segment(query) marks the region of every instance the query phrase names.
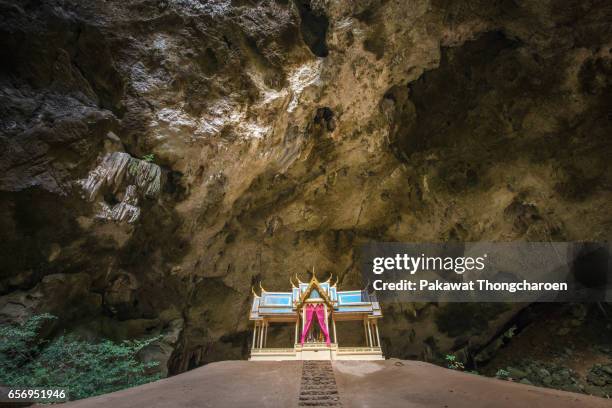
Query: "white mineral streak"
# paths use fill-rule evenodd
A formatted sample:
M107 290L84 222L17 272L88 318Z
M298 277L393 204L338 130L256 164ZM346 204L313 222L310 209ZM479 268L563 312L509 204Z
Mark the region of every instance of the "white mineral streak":
M285 88L278 90L271 88L266 84L261 73L257 70L250 70L246 72L255 86L256 86L260 93L260 100L257 104L265 108L279 100L281 98L286 98L289 94L289 89Z
M293 112L298 105L300 96L305 88L315 83L319 79L321 70L322 59L318 59L313 62L307 63L299 67L289 76L289 82L292 98L287 109L289 113Z
M161 169L158 165L134 158L123 152L114 152L106 155L98 166L88 174L88 177L77 182L82 188L88 201L93 201L97 198L101 189L105 187L116 193L122 186L127 185L123 200L112 208L105 202L100 202L101 210L95 217L111 220L133 222L139 217L140 210L137 206L138 202L138 192L147 197L157 197L161 188Z
M180 130L181 127L193 128L196 126L196 122L187 114L181 109L164 108L157 112L157 119L168 124L171 130Z
M337 28L333 31L336 32L341 31L345 31L349 30L353 27L354 23L354 19L350 17L346 17L336 22L335 27Z
M264 138L269 131L270 127L261 124L254 120L247 118L247 112L246 108L232 103L225 100L220 100L208 110L208 113L201 117L194 135L201 136L210 136L218 133L228 126L233 126L236 134L244 139L259 139Z
M195 132L196 135L213 135L219 133L225 127L229 125L235 124L242 120L244 114L240 111L240 107L226 100L219 100L210 108L209 108L207 113L202 116Z
M245 122L240 124L238 128L240 133L247 136L247 137L257 139L261 139L265 137L269 131L270 127L268 126L262 126L252 121L250 122Z
M197 14L202 13L217 17L228 13L231 9L231 0L209 0L205 1L197 0L171 0L168 4L188 14L193 13Z
M107 203L102 201L99 204L101 208L95 218L115 221L118 222L124 222L133 223L140 217L140 209L138 206L138 200L136 186L130 184L126 189L125 196L122 201L111 208Z

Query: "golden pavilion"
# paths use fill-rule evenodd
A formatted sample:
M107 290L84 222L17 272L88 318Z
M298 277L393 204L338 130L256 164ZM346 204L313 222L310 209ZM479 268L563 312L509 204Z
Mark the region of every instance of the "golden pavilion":
M364 290L338 291L335 283L331 284L332 276L326 282L319 282L315 276L308 283L302 282L296 277L297 285L290 279L292 287L291 292L267 292L260 284L261 291L259 295L253 290L254 299L250 311L250 320L255 321L250 360L255 361L303 360L383 360L378 323L382 316L381 308L375 294ZM340 321L362 321L366 344L361 347L339 347L336 325ZM294 347L282 348L267 348L268 329L272 323L291 324L295 326Z

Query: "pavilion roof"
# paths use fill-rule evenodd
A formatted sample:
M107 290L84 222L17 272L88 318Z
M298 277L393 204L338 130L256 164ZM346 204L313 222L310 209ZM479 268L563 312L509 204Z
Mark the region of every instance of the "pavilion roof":
M296 307L300 310L310 297L312 291L316 289L322 300L332 309L334 308L333 302L329 297L327 292L319 283L316 277L317 276L313 276L305 291L300 296L296 303ZM327 283L331 280L331 276L330 278Z
M259 295L253 290L254 297L250 312L250 320L258 320L264 317L268 317L283 321L290 321L297 318L300 311L306 303L321 302L325 303L333 314L353 318L360 315L375 316L382 317L382 311L374 293L369 293L364 289L341 291L336 290L337 281L332 284L332 276L327 281L321 282L314 275L309 282L302 282L296 275L297 285L290 279L292 289L288 292L274 292L266 291L260 284L261 294Z

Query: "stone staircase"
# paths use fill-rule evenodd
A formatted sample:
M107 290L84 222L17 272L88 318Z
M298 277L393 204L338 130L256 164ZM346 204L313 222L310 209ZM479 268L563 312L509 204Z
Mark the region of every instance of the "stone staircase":
M303 361L301 385L298 404L301 407L341 407L339 395L336 385L333 369L330 361Z

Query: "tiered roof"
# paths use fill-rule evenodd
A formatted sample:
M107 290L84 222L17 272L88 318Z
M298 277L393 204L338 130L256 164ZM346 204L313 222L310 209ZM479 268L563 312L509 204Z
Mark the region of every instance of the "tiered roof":
M337 319L364 316L381 317L382 313L378 302L374 293L370 293L366 290L338 291L336 286L338 281L331 285L332 276L325 282L319 282L315 276L308 283L302 282L296 277L297 287L290 278L292 288L291 292L267 292L260 284L261 292L259 296L253 289L254 298L250 313L250 320L259 320L265 317L276 318L287 320L295 319L305 303L325 303Z

